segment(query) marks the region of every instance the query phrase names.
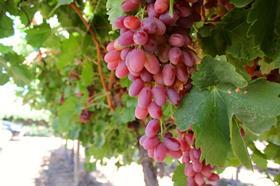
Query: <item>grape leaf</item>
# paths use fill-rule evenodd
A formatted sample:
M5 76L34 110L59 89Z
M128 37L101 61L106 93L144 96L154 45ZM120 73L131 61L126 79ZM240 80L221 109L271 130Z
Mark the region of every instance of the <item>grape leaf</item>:
M0 38L11 36L14 32L13 27L13 22L6 14L5 16L5 11L1 12L1 8L0 11Z
M243 165L250 169L252 169L252 163L248 152L247 147L245 143L240 134L240 129L237 122L236 123L234 119L230 122L230 128L231 146L234 153L238 158Z
M107 0L106 7L107 9L108 19L110 22L112 26L116 18L120 17L120 16L124 15L124 14L121 8L121 4L123 0Z
M256 42L260 44L261 48L267 56L274 58L276 57L280 50L280 39L279 35L280 31L280 1L278 0L262 1L264 0L255 0L255 1L248 15L248 16L247 20L250 25L250 27L248 31L248 35L250 36L254 36Z
M36 48L39 48L43 46L43 44L48 38L51 34L51 29L49 25L45 23L43 24L36 26L33 28L26 31L26 39L29 44Z
M205 88L219 84L229 84L233 85L237 87L243 87L247 86L247 82L245 78L244 78L238 73L236 71L235 67L231 64L227 62L225 56L219 57L215 59L209 56L207 56L203 58L202 62L198 67L198 71L192 75L193 83L193 85L195 85L200 88Z
M254 0L230 0L231 3L235 5L235 6L239 8L244 7L253 1Z
M173 186L180 186L187 185L187 179L185 175L184 174L184 169L185 165L183 164L181 164L177 166L172 177L172 181L174 182Z
M81 80L84 86L88 86L92 84L93 82L93 68L91 63L89 62L85 62L83 65L83 67L81 75Z
M7 74L3 74L5 73L0 72L0 85L2 85L6 84L9 80L9 75Z

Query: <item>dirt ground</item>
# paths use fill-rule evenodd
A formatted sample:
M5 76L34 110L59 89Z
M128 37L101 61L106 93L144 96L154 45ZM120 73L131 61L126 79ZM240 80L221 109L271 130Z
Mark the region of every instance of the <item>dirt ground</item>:
M23 137L18 141L9 141L0 144L0 186L74 186L74 164L72 155L72 151L64 148L65 140L49 137ZM118 168L114 164L114 160L110 159L107 166L102 166L97 163L97 171L87 174L81 171L79 186L144 186L142 167L136 163ZM243 169L241 169L239 176L240 182L228 182L224 185L237 186L274 186L274 184L263 175L256 171L254 172ZM235 178L236 174L235 167L227 168L225 172L221 174L222 177L227 179L227 181ZM165 176L165 177L159 179L160 186L172 186L173 184L170 177ZM241 184L242 182L246 184Z

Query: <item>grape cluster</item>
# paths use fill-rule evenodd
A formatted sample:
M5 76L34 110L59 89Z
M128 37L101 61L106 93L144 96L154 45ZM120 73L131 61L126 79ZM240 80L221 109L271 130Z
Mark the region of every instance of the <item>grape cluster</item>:
M145 135L140 138L140 143L148 152L148 156L158 161L163 161L167 155L168 155L176 159L178 159L182 156L182 152L180 148L180 143L174 138L173 138L171 133L166 133L161 141L161 136L159 135L160 129L160 121L155 119L151 119L148 123L145 129Z
M190 130L187 132L181 133L179 138L178 140L180 143L181 150L183 154L182 157L182 161L185 165L185 169L184 172L187 177L188 177L188 186L205 185L211 185L218 181L220 179L219 178L218 174L213 173L214 168L210 165L206 165L205 161L201 161L201 151L195 147L195 138L192 131Z
M182 135L177 139L167 131L162 131L160 120L163 113L162 108L168 100L172 105L178 105L181 99L181 96L191 88L190 74L195 70L195 65L197 62L197 57L193 49L193 43L191 37L187 34L195 21L200 21L200 8L203 4L203 0L179 0L175 1L173 9L173 16L169 13L170 4L169 0L146 0L145 4L140 0L125 0L122 4L122 10L128 15L119 17L116 19L113 26L120 30L120 36L115 40L111 42L107 45L107 52L104 59L107 64L108 69L115 71L115 75L119 78L128 77L132 82L128 90L128 95L138 97L138 102L135 111L135 117L141 120L145 120L149 115L151 119L147 124L145 130L145 135L141 137L139 141L142 146L148 151L148 155L158 161L163 161L167 155L179 160L183 155L183 161L186 165L186 174L189 178L189 185L203 185L206 180L215 181L217 175L211 172L213 168L199 161L200 153L199 149L195 149L193 143L187 143L188 134ZM146 14L143 19L138 17L133 14L141 7L145 7L147 16ZM205 175L203 171L210 174Z
M108 69L113 70L118 78L123 78L127 76L132 82L129 91L129 96L138 96L138 103L135 112L135 117L142 120L150 116L151 118L160 119L162 115L162 107L168 99L172 104L177 105L181 99L180 92L190 88L191 85L189 77L194 68L197 58L195 54L191 49L192 41L187 33L193 22L199 20L199 15L196 11L197 6L202 2L198 0L185 0L175 1L173 16L169 12L169 0L159 0L153 1L149 0L146 4L147 17L142 19L133 15L122 16L116 19L114 23L114 27L120 30L120 36L114 41L108 44L107 49L107 53L104 58L107 65ZM122 3L122 8L124 12L129 13L136 11L141 5L141 0L127 0Z

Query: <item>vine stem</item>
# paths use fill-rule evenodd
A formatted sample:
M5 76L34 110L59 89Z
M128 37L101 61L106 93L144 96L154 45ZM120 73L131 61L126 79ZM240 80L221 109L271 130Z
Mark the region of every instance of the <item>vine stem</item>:
M77 7L75 3L74 2L68 5L72 8L79 17L83 23L87 30L91 35L91 38L93 42L96 47L97 55L97 60L98 72L103 89L105 90L107 103L111 111L115 110L114 109L114 106L111 98L111 94L109 90L108 92L108 88L105 82L105 80L104 75L102 71L101 56L101 49L100 44L96 36L96 34L93 30L89 24L83 16L81 10Z

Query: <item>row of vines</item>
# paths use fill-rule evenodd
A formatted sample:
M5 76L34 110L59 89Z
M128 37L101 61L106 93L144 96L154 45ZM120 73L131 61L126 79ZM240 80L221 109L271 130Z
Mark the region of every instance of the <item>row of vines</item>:
M108 158L115 157L119 166L135 161L142 162L146 186L158 186L156 179L147 179L155 176L154 166L156 161L178 165L173 175L174 185L214 185L219 179L219 175L226 167L242 165L249 169L261 169L276 184L280 184L280 174L271 174L267 168L268 160L280 165L280 1L276 0L86 0L0 0L0 85L13 81L19 87L18 94L25 102L34 108L48 110L52 113L50 122L56 134L64 138L79 140L85 148L86 160L85 167L90 170L94 169L96 162ZM265 148L259 149L256 145L256 141L261 142Z

